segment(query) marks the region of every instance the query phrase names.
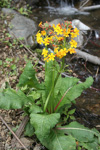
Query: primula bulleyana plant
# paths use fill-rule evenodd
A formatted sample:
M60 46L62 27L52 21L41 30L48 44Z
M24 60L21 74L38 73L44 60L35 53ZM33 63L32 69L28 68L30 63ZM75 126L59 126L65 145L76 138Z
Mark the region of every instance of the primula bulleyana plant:
M11 88L2 90L0 93L0 109L17 109L22 108L26 114L30 117L30 120L26 127L26 135L31 136L35 133L37 137L44 146L50 150L74 150L84 148L90 150L99 150L100 148L99 146L100 142L100 136L99 132L95 129L91 129L91 130L87 128L75 121L69 122L63 120L63 115L64 111L68 112L67 114L72 114L73 110L69 112L69 109L74 102L75 104L75 99L80 96L83 91L88 88L92 85L93 81L92 77L87 78L84 83L78 83L79 79L73 77L69 77L61 78L61 74L64 69L64 60L67 53L71 54L75 53L75 48L77 47L77 43L74 39L79 33L77 28L73 29L71 22L66 21L64 24L60 24L51 26L49 26L48 22L42 24L42 21L39 25L42 29L42 31L38 31L36 35L37 42L40 44L44 44L45 48L43 49L42 54L44 58L45 64L45 77L44 82L40 83L35 76L35 72L34 67L30 62L25 67L24 71L20 77L18 87L19 85L19 89L17 92ZM57 59L61 59L60 64L58 64ZM49 49L49 45L53 47L53 50Z

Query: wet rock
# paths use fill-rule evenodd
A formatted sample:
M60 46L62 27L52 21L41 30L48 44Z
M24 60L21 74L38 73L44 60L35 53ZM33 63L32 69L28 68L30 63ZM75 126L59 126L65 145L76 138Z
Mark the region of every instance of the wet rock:
M34 44L33 38L31 37L35 36L35 35L37 31L37 25L36 27L35 21L32 20L26 17L19 14L15 11L13 13L12 9L10 12L10 9L5 9L7 8L1 10L3 11L3 12L7 14L11 13L15 16L14 17L9 24L9 26L8 30L11 36L14 38L16 37L17 38L24 38L26 46L27 45L33 46Z

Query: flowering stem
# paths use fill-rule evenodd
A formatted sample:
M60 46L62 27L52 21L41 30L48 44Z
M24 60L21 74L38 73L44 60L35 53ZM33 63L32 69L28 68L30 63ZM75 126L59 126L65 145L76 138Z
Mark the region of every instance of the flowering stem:
M60 69L55 80L54 85L55 86L60 75L64 67L65 58L63 56L62 61L61 68Z
M55 72L54 68L55 62L54 60L53 62L52 74L51 83L52 81L51 89L47 97L44 107L44 113L46 110L48 105L49 109L48 107L48 110L51 114L54 110L54 104L53 106L54 102L53 103L54 99L54 86ZM47 69L46 66L45 67L45 69ZM46 65L48 64L44 64ZM49 101L49 100L50 100L51 101ZM49 105L48 104L49 102Z
M51 99L50 104L51 102L51 112L55 111L54 110L54 86L55 74L54 65L55 67L55 62L54 60L53 64L52 77L52 88Z

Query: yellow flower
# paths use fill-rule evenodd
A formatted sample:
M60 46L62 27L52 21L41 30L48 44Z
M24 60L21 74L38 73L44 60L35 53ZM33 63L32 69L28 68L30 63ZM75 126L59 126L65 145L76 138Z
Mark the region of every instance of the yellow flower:
M60 41L64 40L64 37L57 37L58 41Z
M72 32L71 34L71 38L74 38L78 36L76 34Z
M44 47L42 54L45 58L46 57L48 53L48 49L47 51Z
M57 24L55 28L54 26L54 32L57 32L57 35L62 34L62 30L63 31L60 24L58 24L58 26Z
M76 53L75 49L73 48L69 48L68 50L70 53L71 54Z
M41 34L39 30L36 35L36 37L41 37Z
M41 34L44 36L46 35L46 31L44 30L40 32L42 33Z
M39 24L39 27L43 26L42 25L42 20Z
M48 55L49 59L50 60L54 60L55 56L52 52L51 54Z
M71 39L70 43L71 45L71 49L72 47L76 48L77 46L77 42L75 40Z
M45 46L49 45L50 41L49 43L49 37L47 36L44 40L43 42Z
M49 61L48 57L45 57L44 60L45 61L49 62Z
M63 35L66 37L69 37L70 31L71 31L70 28L66 30L64 27L63 31Z
M56 56L61 59L62 57L66 56L67 51L65 47L64 49L59 50L61 51L56 52Z
M56 53L58 52L58 48L57 46L54 50L55 54Z
M79 36L79 31L76 27L71 34L72 39L73 38L77 37L78 34Z
M74 31L76 35L79 35L79 31L76 27L74 30Z
M37 38L37 43L42 44L43 42L43 41L42 37L38 37L40 38Z

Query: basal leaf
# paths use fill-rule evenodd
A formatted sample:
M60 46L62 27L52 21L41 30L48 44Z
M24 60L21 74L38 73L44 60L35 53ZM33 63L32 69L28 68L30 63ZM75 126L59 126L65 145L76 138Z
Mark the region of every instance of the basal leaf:
M55 103L54 106L55 106L55 109L61 108L59 107L59 105L61 105L60 102L59 102L61 98L62 98L65 92L76 84L77 84L78 81L80 80L76 78L73 77L70 78L71 77L61 78L58 80L59 83L59 80L62 80L60 81L61 84L60 84L59 92L58 92L58 95L56 95L56 97L55 97ZM68 104L69 105L71 102L68 99L65 104ZM56 108L57 106L58 108ZM62 103L64 103L62 102ZM64 98L65 99L65 98ZM57 105L58 105L58 106Z
M42 113L43 112L41 108L42 107L37 106L36 104L32 104L29 109L29 113L31 114L32 113L36 114L37 113Z
M99 139L100 135L98 131L95 129L91 129L91 130L85 127L77 122L73 122L68 125L64 126L58 129L61 130L65 133L69 135L71 134L75 139L81 142L93 142L98 139Z
M60 117L60 114L57 113L53 114L47 114L49 115L45 114L36 114L32 113L30 116L31 119L30 120L31 123L35 129L35 132L40 141L43 143L43 141L45 141L49 134L51 129L57 124Z
M70 135L67 136L67 135L62 134L58 132L54 129L54 130L51 131L50 134L46 140L44 144L49 150L76 150L76 145L75 138L74 138Z
M28 101L28 99L23 92L19 90L19 91L16 92L15 90L11 89L6 89L1 92L0 93L0 108L3 109L19 109L23 107Z
M83 91L91 86L93 82L93 78L91 77L89 77L89 79L88 77L84 83L75 84L78 82L75 83L75 80L74 83L72 78L71 80L69 77L70 82L71 82L73 83L70 83L70 86L67 85L69 85L69 81L68 83L66 82L65 86L62 86L62 88L60 92L61 92L61 97L59 97L59 102L61 98L62 99L58 106L56 110L56 112L60 112L58 110L63 106L65 105L66 107L66 104L72 103L76 98L80 96ZM64 93L65 95L63 98ZM75 78L76 82L77 80ZM57 102L58 104L58 99Z
M79 143L79 145L88 150L100 150L100 147L97 142L91 142L89 143Z
M29 87L33 87L37 89L39 89L43 88L41 85L41 83L40 85L35 76L35 70L33 69L33 65L29 62L26 66L23 73L22 73L20 77L18 86L21 87L25 86L26 85Z
M50 150L76 150L76 145L75 140L72 136L68 136L60 134L54 131L52 134L51 136L50 134L50 139L51 143L49 144L50 148Z

